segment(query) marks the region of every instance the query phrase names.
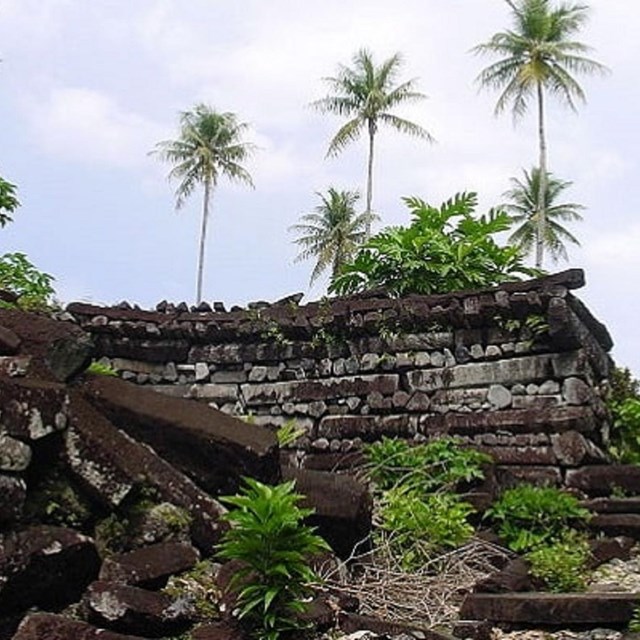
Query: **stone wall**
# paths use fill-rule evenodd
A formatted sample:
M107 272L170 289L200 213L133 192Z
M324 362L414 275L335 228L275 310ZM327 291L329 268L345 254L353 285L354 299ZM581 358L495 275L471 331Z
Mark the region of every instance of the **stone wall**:
M585 283L581 270L571 270L548 277L480 291L390 299L383 294L321 300L301 307L295 297L270 305L265 303L230 312L197 311L162 303L156 311L145 311L123 304L109 309L75 302L67 309L94 338L97 356L119 371L120 376L168 395L192 398L275 429L292 420L305 433L288 452L288 461L296 466L316 469L347 468L358 462L362 445L385 435L421 439L443 434L454 435L494 455L500 482L521 479L561 483L568 468L606 461L601 447L607 436L607 417L599 392L612 364L607 353L613 345L606 330L571 292Z

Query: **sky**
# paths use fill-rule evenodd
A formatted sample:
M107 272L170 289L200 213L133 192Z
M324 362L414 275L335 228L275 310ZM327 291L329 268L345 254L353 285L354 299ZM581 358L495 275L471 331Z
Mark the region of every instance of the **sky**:
M415 195L435 205L461 191L477 191L480 213L502 201L511 179L537 160L536 126L533 109L515 126L509 114L494 117L495 93L477 90L476 75L492 60L471 55L470 48L509 26L509 8L504 0L329 0L314 3L288 0L0 0L0 175L17 185L22 204L11 225L0 231L0 252L24 251L38 268L53 275L59 300L111 304L124 300L152 309L161 300L193 302L202 195L197 192L180 212L174 210L174 187L167 179L169 167L150 154L157 142L177 137L179 114L200 102L231 113L250 125L248 137L258 148L246 165L256 189L220 181L213 197L205 270L204 299L228 305L276 299L302 290L309 301L325 293L326 280L308 288L312 262L293 262L298 252L289 228L318 204L318 194L330 187L365 190L366 142L363 138L335 158L325 158L328 143L342 122L338 117L318 113L309 103L328 94L322 78L331 76L361 48L368 48L379 62L400 51L404 60L400 80L413 78L429 99L396 111L426 128L438 141L433 145L381 129L376 140L374 205L383 226L410 221L401 197ZM640 315L640 188L639 115L640 4L635 0L591 0L591 19L579 39L595 48L591 56L611 68L611 75L580 80L589 100L575 113L552 101L548 107L549 168L557 177L574 182L566 198L585 205L584 221L570 227L583 246L570 250L570 261L547 265L552 272L575 266L585 270L588 285L576 293L613 334L615 361L640 375L640 333L632 327Z

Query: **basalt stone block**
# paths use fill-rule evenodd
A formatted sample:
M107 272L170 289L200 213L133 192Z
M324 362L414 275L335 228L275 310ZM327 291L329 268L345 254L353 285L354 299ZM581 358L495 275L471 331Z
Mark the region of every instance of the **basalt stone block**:
M629 559L635 543L635 539L625 536L618 536L614 537L597 538L590 541L590 555L589 568L593 569L615 558L625 561Z
M640 594L626 593L614 593L554 594L534 592L504 594L471 594L465 599L459 614L462 619L490 620L496 623L521 624L536 628L592 625L590 626L625 625L631 618L634 608L640 604Z
M8 475L0 474L0 523L5 523L12 522L20 518L25 501L27 489L25 481L19 477Z
M10 329L0 325L0 355L12 355L18 353L21 341L18 335Z
M590 528L594 531L603 533L608 536L627 536L640 541L640 514L597 514L588 523Z
M305 507L313 507L316 513L309 518L310 523L318 527L318 532L331 546L338 556L348 558L355 546L366 538L371 531L372 499L366 487L351 477L332 473L301 469L283 468L283 477L287 480L296 480L296 491L305 496L302 503Z
M578 489L590 496L608 496L615 487L632 494L640 494L640 466L632 465L595 465L567 471L566 481L567 487Z
M170 397L137 387L116 378L97 377L83 384L82 390L86 398L103 412L113 423L131 436L148 444L160 455L211 494L235 493L241 476L249 476L268 483L277 482L279 478L278 447L275 435L267 429L246 423L195 401Z
M88 623L49 613L35 613L27 616L19 627L17 633L13 636L13 640L135 640L146 640L138 636L125 635L92 626Z
M220 622L201 625L191 633L192 640L247 640L248 636L238 628L233 626L227 622Z
M10 379L0 377L0 406L2 410L0 417L0 427L10 436L25 440L37 440L54 432L64 429L67 423L69 400L67 390L64 386L57 383L30 379Z
M76 325L69 322L57 321L43 315L13 310L0 310L0 325L14 333L20 341L20 353L32 355L34 361L31 365L31 369L43 377L60 381L65 381L84 370L91 360L93 345L91 337Z
M21 531L8 533L0 537L0 610L7 613L23 610L33 606L58 608L77 601L87 585L97 577L100 562L93 540L70 529L47 526L34 526Z
M132 586L102 581L96 581L90 585L83 597L83 602L89 614L89 620L95 624L117 631L143 634L147 637L157 638L181 633L189 627L197 617L192 603L187 598L177 599L163 593L149 591Z
M503 466L496 466L495 473L496 481L499 487L504 488L509 488L522 483L526 483L533 484L537 486L560 486L562 483L562 475L558 467L550 466L534 466L512 465L507 465Z
M330 415L322 418L317 429L317 437L345 439L358 437L364 440L376 440L383 436L407 436L415 431L415 422L409 415L379 416Z
M477 593L505 593L533 591L533 585L529 575L529 566L527 562L521 558L516 558L512 560L501 570L476 583L473 590Z
M365 458L361 451L356 450L345 453L337 453L331 452L316 454L305 454L301 462L301 466L306 469L320 471L336 472L339 471L354 471L360 467L365 463Z
M5 434L0 434L0 471L10 471L17 472L26 470L30 463L32 454L30 446L23 442Z
M617 498L611 497L601 497L583 501L582 506L596 513L609 514L640 514L640 497Z
M226 509L187 477L155 453L153 449L136 441L115 426L78 394L74 393L72 400L72 417L70 426L65 433L62 460L81 485L108 508L113 508L119 505L134 487L141 483L154 488L163 500L189 511L192 516L191 535L193 541L202 550L209 551L219 540L226 527L219 519Z
M397 637L421 638L423 640L455 640L453 636L443 632L437 631L420 626L414 626L406 623L394 622L374 617L345 612L340 612L338 619L338 624L341 631L348 634L354 634L360 631L370 631L382 638Z
M127 553L112 555L104 560L99 573L99 579L103 581L128 584L145 588L162 588L170 575L189 570L196 564L200 557L199 553L193 546L177 543L167 542L140 548Z
M563 465L576 467L585 464L606 462L606 456L603 451L581 434L575 431L567 431L566 433L551 436L553 450L559 461Z

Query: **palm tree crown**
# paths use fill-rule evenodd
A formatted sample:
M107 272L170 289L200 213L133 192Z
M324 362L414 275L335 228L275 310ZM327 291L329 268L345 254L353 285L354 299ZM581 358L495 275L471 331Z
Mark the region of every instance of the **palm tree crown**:
M327 156L336 155L353 142L366 130L369 138L369 150L366 207L366 213L372 213L372 179L374 139L380 124L387 125L400 132L433 142L431 134L419 125L391 113L394 108L403 103L416 101L426 98L423 94L415 91L415 79L396 84L397 77L402 64L402 57L398 52L377 66L370 52L363 48L353 56L352 67L340 65L336 76L324 78L334 93L312 103L312 106L326 113L332 113L349 118L332 139L328 147ZM370 235L370 225L365 232Z
M538 168L540 173L536 241L536 266L540 268L543 261L546 218L543 203L546 189L547 163L547 151L544 102L545 91L557 97L575 111L577 101L585 101L584 91L576 79L575 74L606 73L606 67L584 55L591 51L588 46L572 39L587 22L589 6L563 2L554 8L549 0L505 0L511 9L514 28L496 34L487 42L473 48L474 53L497 55L500 59L487 67L480 73L477 79L481 86L499 90L500 94L494 110L499 113L510 105L515 120L526 112L532 97L536 99L538 115L539 161Z
M356 214L355 205L360 196L356 191L339 191L332 187L326 193L315 192L321 201L312 212L301 216L303 223L291 226L289 230L297 232L299 236L294 242L301 247L301 251L296 258L296 262L312 258L317 260L310 279L310 285L326 270L330 268L332 280L338 274L342 265L351 260L357 247L365 240L366 230L373 216L367 213Z
M537 204L540 180L539 168L534 168L529 172L523 169L523 179L511 178L512 187L502 195L509 200L501 207L512 216L513 221L518 227L509 238L509 242L519 247L525 255L535 250L537 223ZM580 246L580 242L561 223L583 220L579 212L585 209L583 205L571 202L558 202L564 191L571 186L573 182L560 180L549 173L547 175L544 204L547 221L545 228L544 244L554 262L561 259L569 260L565 244L567 242Z
M202 285L205 245L212 193L220 176L253 186L251 176L241 164L249 158L254 149L254 145L243 141L242 137L248 128L247 124L239 122L233 113L221 113L204 104L197 104L192 111L183 112L180 117L180 133L177 139L164 141L157 144L154 152L164 161L171 163L173 167L168 174L169 179L179 181L175 192L176 202L176 209L180 209L196 188L202 184L204 192L196 291L197 304L202 301Z

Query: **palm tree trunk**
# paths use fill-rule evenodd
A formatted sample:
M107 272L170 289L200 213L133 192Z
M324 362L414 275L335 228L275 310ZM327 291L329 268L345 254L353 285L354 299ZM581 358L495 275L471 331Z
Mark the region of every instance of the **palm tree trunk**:
M372 197L373 168L374 148L374 140L376 129L376 123L370 119L368 128L369 130L369 151L368 162L367 183L366 206L366 213L368 217L366 225L366 230L365 239L369 238L371 234Z
M199 250L199 256L197 272L196 305L199 305L202 301L202 295L203 273L205 250L206 238L209 213L209 209L211 193L211 184L209 179L205 179L204 186L203 217L202 217Z
M544 256L544 245L546 225L546 214L545 199L547 188L547 148L545 136L544 107L544 96L542 82L537 82L538 109L539 145L539 180L536 210L536 268L542 268Z

